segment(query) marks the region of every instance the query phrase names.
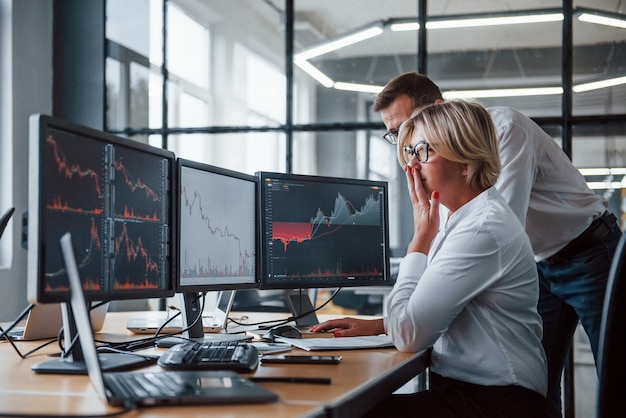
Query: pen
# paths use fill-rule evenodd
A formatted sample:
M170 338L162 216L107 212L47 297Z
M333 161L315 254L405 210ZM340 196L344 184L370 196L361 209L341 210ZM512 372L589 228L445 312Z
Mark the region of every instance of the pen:
M318 384L331 384L331 378L302 377L250 377L249 380L256 382L269 382L292 383Z
M155 340L153 339L149 339L147 340L132 342L131 342L125 345L126 352L127 351L132 351L139 350L145 348L153 347L155 344Z

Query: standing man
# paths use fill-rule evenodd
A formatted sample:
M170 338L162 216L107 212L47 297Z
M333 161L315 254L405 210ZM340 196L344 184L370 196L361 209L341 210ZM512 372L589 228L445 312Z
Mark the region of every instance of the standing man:
M561 417L561 377L564 364L579 319L589 338L596 362L605 289L612 258L621 232L615 216L606 211L607 202L588 188L584 178L553 139L529 118L511 108L495 107L487 109L497 129L502 170L495 186L505 198L523 225L530 239L538 269L540 286L538 310L543 320L543 344L548 361L548 390L549 412L551 417ZM440 90L428 77L415 72L409 72L392 79L376 97L372 110L380 113L388 131L383 137L389 143L396 145L399 127L417 108L443 100Z

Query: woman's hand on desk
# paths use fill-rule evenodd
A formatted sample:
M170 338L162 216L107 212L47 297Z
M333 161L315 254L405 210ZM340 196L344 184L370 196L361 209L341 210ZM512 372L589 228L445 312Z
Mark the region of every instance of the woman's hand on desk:
M331 332L336 337L362 336L366 336L384 334L384 324L382 319L370 320L351 318L345 317L347 318L329 320L311 327L309 331L316 332Z

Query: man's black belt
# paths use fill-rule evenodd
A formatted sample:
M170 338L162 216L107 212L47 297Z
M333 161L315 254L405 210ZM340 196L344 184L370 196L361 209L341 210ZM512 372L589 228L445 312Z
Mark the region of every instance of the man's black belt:
M591 223L590 226L577 237L568 243L565 247L555 254L547 259L548 262L562 262L570 259L581 252L593 246L599 242L612 231L617 221L616 216L606 210L602 215Z

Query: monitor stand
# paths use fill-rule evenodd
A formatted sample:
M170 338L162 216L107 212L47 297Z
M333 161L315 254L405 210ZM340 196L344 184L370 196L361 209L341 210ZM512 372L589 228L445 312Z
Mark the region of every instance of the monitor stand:
M31 367L34 373L39 374L56 374L87 375L87 370L78 338L72 347L71 342L77 334L73 313L69 303L61 303L62 313L64 340L66 345L65 350L60 359L51 360L36 364ZM130 353L99 353L98 356L103 371L118 371L134 369L149 364L154 363L154 359Z
M205 340L204 330L201 316L203 309L201 301L203 296L202 293L194 292L182 292L180 294L182 309L181 308L182 320L182 329L184 330L180 336L163 337L158 340L157 346L168 348L186 342L186 339L199 341L201 342ZM196 321L199 316L201 318Z
M309 289L305 290L299 289L288 289L284 291L286 303L292 314L295 318L296 326L301 329L307 329L314 325L319 324L319 321L316 315L312 299L315 300L316 289Z
M195 292L186 292L181 293L182 301L182 326L185 331L182 334L185 338L198 340L199 339L204 339L204 330L202 320L203 307L200 302L203 296L201 293Z

